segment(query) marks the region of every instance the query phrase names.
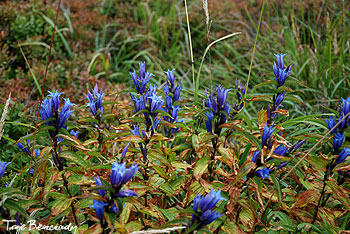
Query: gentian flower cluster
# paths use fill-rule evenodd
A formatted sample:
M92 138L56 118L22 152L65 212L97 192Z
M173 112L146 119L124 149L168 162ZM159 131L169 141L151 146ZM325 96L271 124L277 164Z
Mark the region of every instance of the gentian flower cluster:
M177 118L178 117L178 113L180 109L180 105L173 105L180 100L181 85L180 82L176 82L174 72L174 68L173 70L169 70L166 72L168 80L166 85L164 85L163 89L165 93L166 98L166 102L165 107L162 109L172 117L165 116L162 118L166 121L170 123L179 122ZM179 128L176 128L172 129L171 133L174 134L178 132ZM170 129L164 128L166 134L170 134Z
M105 206L109 206L110 208L109 210L115 213L118 213L118 208L112 199L133 196L138 196L134 191L129 189L121 190L124 184L125 184L132 179L139 168L137 164L133 164L128 168L126 168L125 163L120 163L115 162L112 164L112 168L110 176L110 183L113 189L113 192L111 192L111 197L112 198L108 199L106 190L100 189L97 190L99 195L108 200L108 204L102 201L94 200L91 207L95 209L99 219L102 220L104 216ZM97 175L94 179L97 186L103 186L102 182Z
M96 119L100 121L100 117L102 116L103 112L103 108L102 104L103 100L103 96L105 95L102 90L103 89L98 90L98 88L97 84L96 84L92 93L88 90L87 91L87 98L88 100L87 107L89 107L91 112Z
M262 139L262 147L266 146L268 150L272 150L273 142L272 134L275 130L275 127L273 125L273 120L277 115L276 111L280 108L285 97L285 91L279 92L273 96L273 105L268 104L266 114L267 118L267 122L263 128ZM287 54L275 54L277 61L277 65L274 61L273 70L275 75L277 84L277 88L281 87L284 85L287 78L291 72L292 64L284 68L284 56ZM303 141L299 141L289 148L285 146L280 145L275 149L273 153L281 156L286 156L293 151L299 148L307 139L306 137ZM263 168L258 170L253 174L263 179L269 178L269 174L274 170L277 170L287 165L291 161L287 161L282 163L278 166L273 169L267 168ZM252 158L252 162L256 163L258 167L263 165L262 161L257 159L260 157L261 153L260 151L254 151Z
M350 114L346 119L342 120L350 111L350 97L346 98L348 99L341 98L342 100L342 105L340 109L339 110L339 117L337 122L340 124L335 128L333 129L337 123L336 124L335 117L331 117L325 121L329 130L332 130L330 134L334 134L333 145L333 150L334 154L338 154L338 156L334 162L331 166L333 169L336 165L341 163L345 161L348 156L350 156L350 149L345 147L340 151L340 149L342 145L345 140L345 128L349 125L350 121Z
M209 109L206 113L207 119L205 122L207 130L207 132L213 132L213 128L214 129L214 133L219 135L221 130L220 125L226 123L227 118L229 115L231 109L229 100L228 102L227 99L228 92L232 89L226 89L220 86L217 89L217 94L215 99L214 92L210 95L209 95L204 104L203 103L204 108L209 108Z
M0 160L0 179L2 177L4 173L6 168L10 163L11 162L1 162Z
M197 222L200 224L198 229L208 224L209 224L223 215L216 211L213 211L213 209L216 205L218 201L225 200L227 200L221 196L221 192L220 190L216 192L212 189L210 193L209 193L205 196L201 196L199 195L195 196L193 204L193 210L197 213L192 215L192 223Z
M160 118L157 116L162 107L164 103L162 96L156 95L157 87L152 85L147 89L147 85L152 75L151 73L145 71L145 63L140 61L139 66L139 78L135 71L130 73L132 79L137 93L136 95L130 94L134 104L135 109L134 113L137 113L141 111L144 115L145 121L145 127L147 132L151 131L151 137L157 130L158 126L160 122ZM147 145L149 141L145 132L143 130L144 143L139 143L140 149L143 155L143 158L146 162L147 158ZM140 137L139 126L134 126L134 130L131 131L131 133Z
M60 97L62 93L58 93L58 90L53 93L49 91L49 97L45 98L45 99L41 105L42 109L41 107L40 114L43 121L44 121L48 120L45 124L49 126L53 126L56 130L55 131L49 130L50 135L53 139L56 136L61 128L65 128L66 130L66 126L65 123L68 118L73 112L74 111L69 109L76 104L71 103L69 99L70 98L64 99L65 101L62 107L60 113L59 111L60 101Z

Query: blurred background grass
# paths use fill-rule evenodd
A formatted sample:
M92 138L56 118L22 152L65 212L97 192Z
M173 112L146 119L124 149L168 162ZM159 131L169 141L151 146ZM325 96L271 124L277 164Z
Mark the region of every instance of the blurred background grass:
M69 92L78 99L87 89L97 81L107 83L107 87L120 82L131 86L128 72L135 68L138 61L146 61L148 69L156 75L153 82L160 84L165 81L164 70L175 68L176 73L185 87L192 90L192 75L189 42L184 5L184 1L168 0L137 1L91 0L79 1L73 0L64 0L61 5L48 79L45 90L61 89ZM274 93L272 82L274 78L272 67L275 53L287 53L286 64L293 63L293 72L287 83L294 98L305 104L295 108L295 113L303 114L326 111L322 106L333 107L338 104L340 97L349 97L350 47L350 11L347 1L306 0L302 1L283 1L271 0L266 2L252 67L248 95ZM205 58L200 77L200 91L209 88L212 80L213 85L223 84L227 88L232 87L236 80L246 83L260 13L263 1L248 1L224 0L208 2L209 22L209 34L207 28L202 1L188 1L188 6L195 70L196 75L206 46L217 39L234 32L243 33L215 44ZM28 67L20 51L21 46L41 86L51 37L57 1L0 1L0 69L1 103L5 103L9 89L13 92L13 100L29 103L39 95ZM256 113L256 107L249 105L248 110Z

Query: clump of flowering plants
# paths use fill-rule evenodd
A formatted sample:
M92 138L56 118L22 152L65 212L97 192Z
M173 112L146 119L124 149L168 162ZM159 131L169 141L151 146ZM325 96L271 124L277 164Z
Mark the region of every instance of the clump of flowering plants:
M5 230L4 220L13 219L18 223L25 223L32 218L46 225L76 225L79 232L110 233L130 233L136 231L152 229L171 229L173 233L273 233L284 230L290 233L322 232L329 233L349 228L349 160L350 152L347 140L347 128L350 122L350 99L343 99L339 111L334 111L326 121L322 115L295 116L290 105L298 100L293 93L292 65L284 66L285 54L277 54L271 69L272 79L262 84L273 88L272 95L249 95L249 86L237 82L231 88L220 84L200 94L202 100L201 104L195 103L181 82L181 78L175 69L169 69L161 76L157 77L147 70L145 62L140 62L137 71L130 72L130 90L118 90L117 96L112 95L110 88L97 85L87 90L85 102L72 104L67 93L50 92L39 107L40 119L34 131L19 139L12 139L18 155L27 158L28 165L20 169L13 166L16 162L16 156L11 160L0 159L0 178L2 186L0 196L0 229ZM247 108L256 104L260 110L257 116L248 113ZM161 80L162 85L156 86L156 79Z

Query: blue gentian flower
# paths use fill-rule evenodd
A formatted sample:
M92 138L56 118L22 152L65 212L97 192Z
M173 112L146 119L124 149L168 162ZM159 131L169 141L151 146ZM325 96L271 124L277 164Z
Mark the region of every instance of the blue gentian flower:
M331 117L328 119L326 121L328 129L330 130L336 125L335 121L335 117L333 117L335 116ZM331 133L332 134L336 133L337 129L336 127Z
M90 109L90 110L94 117L97 117L97 111L100 111L100 117L103 113L103 108L102 104L103 100L102 100L104 95L105 95L102 90L102 88L99 92L98 89L97 83L94 88L93 93L90 93L89 89L87 92L87 97L88 101L87 105Z
M65 101L65 102L61 110L58 121L57 128L59 129L63 127L65 128L65 123L68 118L68 117L74 112L70 110L71 107L75 105L76 104L71 103L69 99L70 98L64 99Z
M288 151L288 147L281 145L280 145L274 150L273 154L274 153L278 155L285 156L285 155Z
M342 133L337 133L337 135L336 133L334 137L333 148L334 152L338 152L338 151L340 148L345 138L345 133L341 134Z
M49 118L53 118L57 116L58 114L58 108L56 109L57 105L59 105L59 98L60 94L56 91L55 93L51 93L51 98L46 98L41 105L42 109L41 107L40 113L42 120L45 121ZM55 122L49 121L44 124L51 126L52 126L56 127L56 133L55 132L50 130L49 132L51 137L55 137L55 135L58 131L61 127L66 128L65 123L69 116L74 112L69 109L75 104L71 103L69 99L65 99L65 102L58 117ZM55 116L52 114L56 113ZM54 122L56 125L54 126Z
M130 143L131 142L127 143L127 144L124 148L122 152L121 158L122 160L125 156L129 147Z
M288 149L287 153L289 153L293 151L298 149L299 148L307 141L308 137L307 137L302 140L300 140L294 144Z
M274 103L275 106L278 107L282 102L285 96L285 91L277 95L276 99ZM275 109L277 110L277 108Z
M268 178L269 178L270 169L266 168L262 168L264 169L260 169L255 172L255 175L263 179Z
M103 184L99 177L100 176L98 176L94 177L94 179L95 181L97 186L102 186ZM99 189L97 190L99 195L103 197L106 196L106 191L102 189Z
M272 136L270 135L274 132L275 128L274 129L272 124L269 128L267 124L265 124L262 136L262 143L263 147L265 144L266 146L268 142L266 141Z
M217 97L217 103L220 109L223 106L226 101L228 92L232 89L226 89L226 91L223 87L219 86L218 88Z
M168 96L166 96L166 105L165 105L168 112L171 112L173 104L173 101L170 95Z
M180 100L181 86L182 85L178 84L175 90L174 95L174 101L176 101Z
M225 102L223 109L225 112L226 113L221 113L220 118L220 123L218 124L222 124L226 123L227 117L229 117L231 109L230 104L230 102L226 101L228 102Z
M288 69L289 68L283 69L278 68L278 73L276 74L275 72L276 80L279 86L283 86L285 82L287 77L289 76L290 72Z
M93 200L93 205L89 207L91 207L94 208L96 212L97 216L100 220L102 220L104 216L104 207L108 205L105 202L97 200Z
M208 119L206 120L205 121L206 126L207 130L207 132L212 132L213 124L213 119L214 115L212 111L208 111L210 112L206 112L206 115Z
M146 91L144 95L143 95L145 100L147 100L155 94L156 94L157 86L154 86L150 85L149 89Z
M110 178L111 185L115 188L119 188L119 189L130 180L132 179L132 178L138 170L139 168L137 164L132 164L131 167L127 168L126 169L125 163L120 164L116 162L115 161L112 165L112 168Z
M205 196L201 196L199 195L195 196L193 204L193 210L199 213L197 214L199 215L193 214L192 217L192 221L196 220L200 221L203 225L206 225L210 223L216 219L222 216L222 215L217 212L212 211L212 210L216 205L218 201L225 200L221 195L221 191L220 190L216 192L213 188L210 193L209 193Z
M49 91L50 94L47 96L51 97L53 111L58 111L60 103L60 98L61 94L64 94L62 93L64 92L60 93L56 90L54 93Z
M135 191L128 189L124 189L126 190L122 190L117 193L117 197L125 197L134 196L138 196Z
M76 139L79 132L79 130L73 131L75 130L71 130L70 133L70 135L75 137Z
M342 100L343 105L342 108L342 112L344 115L344 116L348 114L350 111L350 97L346 98L348 99L341 98ZM349 118L350 117L346 118L349 119Z
M156 96L158 95L154 94L150 97L148 97L149 101L149 104L151 108L151 112L153 113L157 110L161 109L162 106L164 102L163 98L160 96Z
M145 62L140 62L139 65L139 77L137 77L135 70L132 72L130 72L131 77L133 81L135 89L136 89L139 94L143 94L150 79L153 75L147 71L147 73L145 67Z
M169 70L165 72L167 74L168 80L170 84L170 90L173 94L175 90L175 80L174 69L170 70Z
M133 134L133 135L138 136L141 138L142 138L139 131L139 126L137 125L133 127L135 128L134 129L129 131Z
M19 142L17 145L21 150L29 155L30 155L30 151L25 147L24 147L22 143Z
M345 161L346 159L350 154L350 148L343 148L339 155L338 156L335 162L335 165L339 164Z
M2 177L4 173L6 168L10 163L11 162L1 162L0 160L0 179Z
M279 54L275 54L275 55L277 59L277 64L278 68L279 68L283 69L284 67L284 57L286 54L281 53Z
M276 168L275 170L278 170L286 166L289 162L290 161L286 161L282 163L277 167Z
M146 110L146 105L143 97L138 98L133 95L130 92L130 95L133 101L135 108L135 112L133 113L136 113L140 111L140 110ZM145 111L144 114L147 115L147 112Z
M115 213L119 212L118 211L118 208L114 202L112 206L110 209L110 211L114 212Z
M261 152L257 150L258 151L255 151L252 158L252 162L256 163L257 160Z
M342 121L341 121L344 117L344 113L340 113L339 115L338 122L342 122L338 125L339 130L341 131L345 128L346 124L346 119L345 119Z

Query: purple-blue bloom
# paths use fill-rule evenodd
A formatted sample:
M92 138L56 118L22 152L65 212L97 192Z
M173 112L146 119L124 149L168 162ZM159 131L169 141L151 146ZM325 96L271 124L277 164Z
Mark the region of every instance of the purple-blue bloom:
M226 91L223 87L219 86L218 88L217 97L217 103L219 108L221 108L224 104L226 101L228 92L232 89L226 89Z
M170 70L169 70L165 72L167 74L168 80L170 84L170 90L173 94L174 93L176 85L175 80L174 69Z
M70 110L71 107L75 105L76 104L71 103L69 99L70 98L64 99L65 101L65 102L61 110L58 121L57 128L59 129L63 127L65 128L65 123L68 118L68 117L74 112Z
M216 190L212 189L211 192L206 195L207 196L196 195L194 199L193 206L193 210L199 213L199 217L195 214L192 215L192 221L197 220L201 221L203 225L209 224L210 223L222 215L220 215L216 212L211 211L216 205L218 201L224 200L226 199L221 196L221 192L220 190L216 192L214 191Z
M268 142L266 141L272 136L270 135L274 132L275 128L274 129L272 124L269 128L267 124L265 124L262 136L262 143L263 147L265 144L266 146Z
M71 130L70 133L70 135L75 137L76 139L79 132L79 130L73 131L75 130Z
M334 152L338 152L338 151L340 148L345 138L345 133L341 134L342 133L337 133L336 135L335 133L333 144L333 148Z
M336 125L335 121L335 117L333 117L335 116L331 117L328 119L326 121L328 129L330 130ZM332 134L336 133L337 129L336 127L331 133Z
M270 169L266 168L262 168L264 169L260 169L255 172L255 175L263 179L268 178L269 178Z
M53 111L58 111L60 103L60 98L61 94L64 94L62 93L64 92L60 93L56 90L54 93L49 91L48 90L49 94L48 96L51 97L52 103Z
M151 112L153 113L157 110L161 109L164 102L163 98L160 96L156 96L158 95L154 94L150 97L148 97L150 108L151 106Z
M307 137L302 140L300 140L294 144L289 148L287 152L289 153L293 151L298 149L299 148L307 141L308 137Z
M277 59L277 64L279 68L283 69L284 67L284 57L286 54L281 53L279 54L275 54L275 55Z
M102 88L99 92L98 89L97 83L94 88L93 93L90 93L89 89L87 92L87 97L88 101L87 105L90 109L90 110L94 117L97 117L97 111L100 111L100 117L103 113L103 110L102 101L104 95L105 95L102 90Z
M11 162L1 162L0 160L0 179L2 177L4 173L6 168L10 163Z
M138 196L135 191L128 189L124 189L126 190L122 190L117 193L117 197L125 197L134 196Z
M145 62L140 62L139 65L139 77L137 77L135 70L132 72L130 72L131 77L133 81L135 89L136 89L139 94L143 94L150 79L153 75L147 71L147 73L145 67Z
M344 115L344 116L348 114L350 111L350 97L346 98L348 99L341 98L342 100L342 104L343 104L342 108L342 112ZM348 117L347 119L349 120L350 118Z
M94 177L94 179L96 183L97 186L102 186L103 184L100 179L99 176L95 176L97 177ZM103 197L106 196L106 191L101 189L99 189L97 190L99 195Z
M256 150L258 151L255 151L252 157L252 162L256 163L257 160L260 154L260 151Z
M127 168L126 169L125 163L120 164L116 162L115 161L112 165L112 168L110 178L111 185L115 188L117 188L119 189L126 183L130 180L132 179L132 178L138 170L139 168L137 164L132 164L131 167Z
M344 117L344 113L340 113L339 115L338 122L342 122L338 125L338 127L340 131L344 129L346 125L346 119L345 119L342 121L341 121Z
M130 143L130 141L124 148L122 152L121 158L122 160L125 156L129 147Z
M339 164L345 161L346 159L350 154L350 148L343 148L339 155L338 156L335 162L335 165Z
M276 111L278 107L282 102L285 96L285 91L277 95L276 99L274 103L274 104L277 108L276 107Z
M287 153L288 149L288 147L281 145L279 145L274 151L275 154L283 156Z
M104 207L108 205L105 202L97 200L93 200L93 205L89 207L91 207L94 208L96 212L97 216L100 220L102 220L104 216Z
M19 142L17 145L21 150L29 155L30 155L30 154L29 150L25 147L24 147L22 143Z
M208 111L207 113L206 111L206 115L208 119L206 120L205 121L206 126L207 130L207 132L212 132L213 123L213 119L214 115L212 111Z

